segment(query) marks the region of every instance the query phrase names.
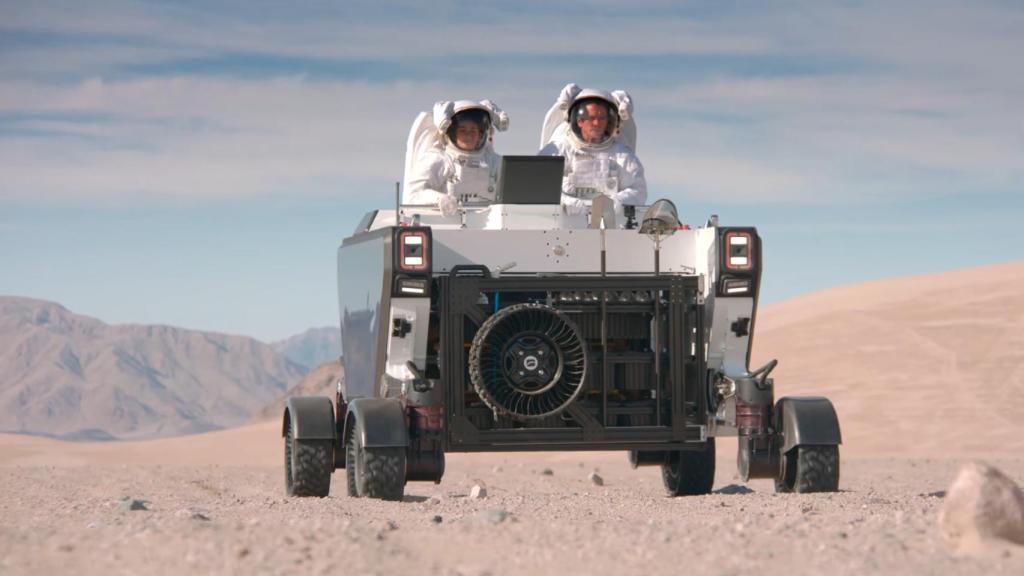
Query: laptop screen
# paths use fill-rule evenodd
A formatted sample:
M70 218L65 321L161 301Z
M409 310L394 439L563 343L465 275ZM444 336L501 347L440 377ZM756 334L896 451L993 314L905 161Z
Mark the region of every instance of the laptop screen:
M561 199L561 189L563 174L564 158L560 156L532 156L503 156L499 175L497 193L497 203L504 204L559 204Z

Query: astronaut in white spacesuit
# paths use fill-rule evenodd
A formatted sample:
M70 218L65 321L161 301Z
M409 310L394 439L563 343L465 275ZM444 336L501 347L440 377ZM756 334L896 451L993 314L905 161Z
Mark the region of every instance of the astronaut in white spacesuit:
M616 214L622 216L624 205L641 205L645 203L647 191L643 167L636 155L636 130L632 115L632 100L626 91L607 92L602 90L581 89L575 84L569 84L563 89L547 116L542 131L540 155L564 155L565 163L561 202L568 213L587 213L595 196L604 195L611 199Z
M442 101L435 104L432 115L422 112L414 122L407 145L403 204L436 205L446 217L455 214L460 205L485 205L494 202L501 157L493 150L492 137L494 130L505 131L508 127L508 116L490 100L474 101Z

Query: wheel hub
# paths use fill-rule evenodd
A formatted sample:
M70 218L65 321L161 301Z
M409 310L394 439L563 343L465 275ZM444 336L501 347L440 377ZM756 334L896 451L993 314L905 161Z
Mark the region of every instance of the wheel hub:
M510 342L504 351L502 364L504 375L516 390L524 394L537 394L547 389L556 382L561 373L560 366L561 362L557 348L548 338L541 334L521 334Z

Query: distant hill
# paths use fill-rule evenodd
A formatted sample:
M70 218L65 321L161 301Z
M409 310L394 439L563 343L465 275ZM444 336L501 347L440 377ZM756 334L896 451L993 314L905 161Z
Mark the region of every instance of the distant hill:
M321 365L326 362L337 361L341 354L340 331L338 327L327 327L313 328L284 340L271 343L275 350L283 354L291 360L310 369Z
M287 398L293 396L328 396L333 402L335 398L337 381L343 377L344 371L338 359L323 364L311 371L298 383L273 402L262 409L253 417L255 421L277 418L281 418Z
M136 439L195 433L240 425L302 378L307 369L275 352L272 347L251 338L155 325L108 325L96 319L72 313L59 304L26 298L0 296L0 431L50 436L66 439Z

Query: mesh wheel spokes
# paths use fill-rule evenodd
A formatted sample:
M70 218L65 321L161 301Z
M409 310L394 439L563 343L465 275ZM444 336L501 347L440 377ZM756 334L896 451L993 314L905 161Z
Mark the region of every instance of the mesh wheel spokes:
M555 309L539 304L520 304L502 310L489 318L481 327L473 341L470 353L470 376L475 389L486 404L494 411L521 420L546 417L561 411L576 398L582 389L587 367L587 351L584 341L571 321Z

